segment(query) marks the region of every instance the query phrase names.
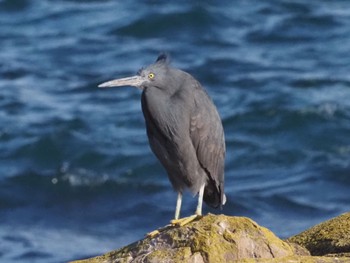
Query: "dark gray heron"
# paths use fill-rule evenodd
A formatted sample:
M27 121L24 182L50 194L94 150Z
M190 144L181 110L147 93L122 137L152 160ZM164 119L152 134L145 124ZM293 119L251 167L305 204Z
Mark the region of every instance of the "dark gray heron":
M112 80L98 85L102 88L122 86L132 86L142 89L141 102L150 146L152 150L167 171L170 182L178 194L175 213L175 221L179 220L183 191L188 188L194 195L198 194L198 203L194 218L202 215L202 200L208 205L215 208L220 208L225 204L226 198L224 192L224 172L225 144L223 126L217 110L211 99L198 81L188 73L171 67L165 54L161 54L154 63L140 70L136 76Z

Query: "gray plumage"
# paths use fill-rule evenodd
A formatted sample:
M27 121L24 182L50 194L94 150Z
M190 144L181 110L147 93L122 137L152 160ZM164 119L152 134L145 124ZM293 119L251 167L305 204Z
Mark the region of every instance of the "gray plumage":
M215 208L220 207L225 203L224 186L224 170L225 148L224 133L220 117L214 104L199 82L186 72L170 67L166 55L161 54L155 63L139 71L137 76L110 81L102 84L98 87L124 86L129 85L143 89L141 103L146 125L149 142L152 150L166 170L173 187L179 194L175 217L178 218L180 210L183 190L188 189L194 194L200 193L196 214L201 214L202 198L208 205ZM201 188L203 187L201 196Z

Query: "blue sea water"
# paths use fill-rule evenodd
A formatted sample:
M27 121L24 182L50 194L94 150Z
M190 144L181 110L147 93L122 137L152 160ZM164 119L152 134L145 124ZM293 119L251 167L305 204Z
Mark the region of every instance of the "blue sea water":
M232 1L163 1L61 0L0 0L0 262L62 262L101 254L142 238L144 234L167 223L173 216L176 198L164 170L150 151L140 104L140 90L129 88L102 90L97 88L98 84L113 78L132 75L140 68L153 62L161 51L170 52L173 65L191 73L204 85L217 106L223 121L227 144L226 173L226 186L227 203L221 212L204 207L204 212L250 217L283 238L296 234L315 224L350 210L350 1L287 0L263 1L246 0ZM184 196L182 214L190 215L195 209L197 199L188 194Z

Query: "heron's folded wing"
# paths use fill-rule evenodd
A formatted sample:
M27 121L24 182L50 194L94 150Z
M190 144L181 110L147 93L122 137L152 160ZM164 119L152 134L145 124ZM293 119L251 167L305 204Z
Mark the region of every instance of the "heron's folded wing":
M224 179L224 169L225 147L223 127L218 113L212 101L206 93L200 86L195 89L195 103L190 121L190 134L193 145L195 147L198 159L200 164L207 173L211 180L215 181L215 183L219 191L224 190L219 188L223 187Z

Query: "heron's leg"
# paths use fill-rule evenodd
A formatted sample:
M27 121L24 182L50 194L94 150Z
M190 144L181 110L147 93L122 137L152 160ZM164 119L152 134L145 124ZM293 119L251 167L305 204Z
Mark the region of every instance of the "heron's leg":
M177 224L173 223L173 221L179 221L180 212L181 208L182 200L182 192L179 191L178 193L176 205L175 214L175 219L173 220L171 220L171 225L168 225L162 228L160 228L151 232L150 232L145 235L149 237L153 237L155 236L161 232Z
M178 192L177 200L176 204L175 217L174 219L177 220L179 219L181 207L182 201L182 192Z
M205 184L203 184L200 189L198 195L198 203L196 211L194 215L188 217L182 218L178 218L180 217L180 213L182 201L182 192L178 192L175 214L175 219L171 220L171 225L168 225L164 227L153 231L147 234L148 237L153 237L157 235L161 232L170 228L170 227L177 226L183 226L189 223L202 216L202 207Z
M205 184L203 184L200 189L198 195L198 203L196 211L194 215L187 217L179 219L176 218L170 222L174 225L183 226L202 216L202 210L203 196L204 192Z
M203 199L205 184L203 184L200 189L199 191L198 198L198 203L196 211L196 215L201 216L202 214L202 209Z

